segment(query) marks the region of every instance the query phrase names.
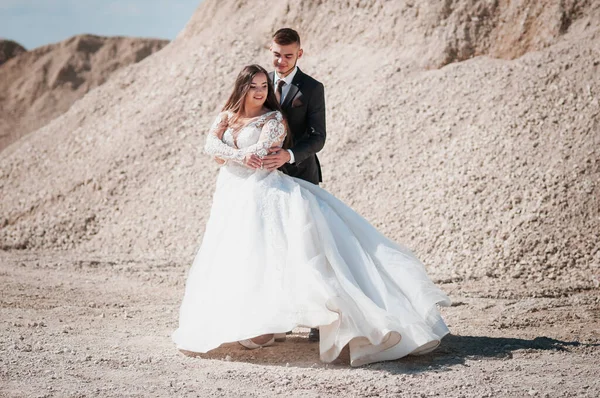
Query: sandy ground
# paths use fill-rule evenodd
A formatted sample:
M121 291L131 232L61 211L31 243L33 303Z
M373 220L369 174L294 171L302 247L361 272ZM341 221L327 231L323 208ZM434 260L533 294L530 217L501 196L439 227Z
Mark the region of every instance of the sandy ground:
M0 252L0 397L118 397L167 396L298 397L429 396L462 397L529 396L550 397L576 396L597 397L600 393L600 297L598 289L579 290L561 286L560 281L537 285L494 279L438 281L455 303L442 311L452 332L435 352L422 357L414 357L357 368L349 368L347 353L331 365L319 362L317 343L308 343L305 330L297 329L287 340L272 347L249 351L234 343L202 356L185 355L175 349L169 335L175 328L188 265L183 261L98 258L91 255L67 253Z

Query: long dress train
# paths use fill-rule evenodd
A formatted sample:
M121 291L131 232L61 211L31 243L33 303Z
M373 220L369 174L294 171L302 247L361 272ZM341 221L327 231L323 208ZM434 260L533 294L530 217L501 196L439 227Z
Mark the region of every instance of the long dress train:
M177 329L172 336L179 349L204 353L226 342L234 342L264 334L284 332L298 326L320 327L320 358L327 363L335 360L344 346L349 345L352 366L399 358L411 354L421 354L433 350L449 331L436 306L449 306L450 300L427 276L424 266L411 252L388 239L357 213L320 187L277 171L253 170L241 165L245 154L253 153L263 157L272 145L283 141L285 133L280 112L270 112L251 121L237 134L227 126L228 113L219 114L207 137L206 152L229 160L219 172L210 215L201 246L189 271Z

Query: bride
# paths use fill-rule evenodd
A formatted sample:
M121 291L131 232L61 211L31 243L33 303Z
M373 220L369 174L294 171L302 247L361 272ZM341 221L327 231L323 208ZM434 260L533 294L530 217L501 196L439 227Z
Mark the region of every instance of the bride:
M177 329L171 336L180 350L205 353L225 343L238 341L249 349L273 345L275 336L299 326L320 328L320 359L326 363L335 360L345 346L349 345L351 365L356 366L432 351L449 331L436 306L449 306L450 299L430 281L421 262L407 249L389 240L349 207L318 186L279 172L263 169L261 160L273 146L286 146L286 125L266 71L258 65L251 65L244 68L238 76L231 96L212 126L206 138L205 152L225 161L218 176L210 215L201 246L189 271Z

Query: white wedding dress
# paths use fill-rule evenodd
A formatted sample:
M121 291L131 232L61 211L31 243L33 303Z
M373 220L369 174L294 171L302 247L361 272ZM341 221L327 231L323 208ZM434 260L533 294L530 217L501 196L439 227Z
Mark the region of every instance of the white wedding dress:
M228 160L219 172L210 215L201 246L189 272L179 318L179 327L172 336L179 349L204 353L227 342L234 342L264 334L285 332L299 326L320 328L320 357L323 362L333 362L348 343L352 367L432 351L449 331L438 311L437 305L448 306L450 299L430 281L421 262L408 250L387 239L357 213L320 187L277 171L253 170L242 165L243 157L250 152L263 157L271 146L282 142L285 134L280 112L270 112L252 120L236 134L227 125L228 113L219 114L207 137L205 152Z

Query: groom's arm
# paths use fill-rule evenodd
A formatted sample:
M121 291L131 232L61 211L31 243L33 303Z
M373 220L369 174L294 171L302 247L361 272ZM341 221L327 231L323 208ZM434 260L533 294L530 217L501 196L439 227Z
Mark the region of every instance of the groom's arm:
M318 83L313 92L308 103L307 110L307 125L308 135L299 141L290 149L294 156L294 163L299 163L314 155L320 151L324 146L326 138L326 117L324 91L324 87L322 83Z

